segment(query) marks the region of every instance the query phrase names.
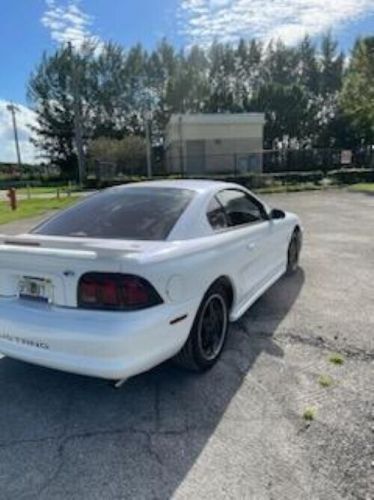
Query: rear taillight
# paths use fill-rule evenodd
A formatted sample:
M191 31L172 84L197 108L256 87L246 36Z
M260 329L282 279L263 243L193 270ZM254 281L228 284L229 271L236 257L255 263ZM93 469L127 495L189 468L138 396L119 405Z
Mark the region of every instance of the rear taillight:
M157 292L149 282L142 278L137 276L117 273L88 273L81 276L78 286L78 307L89 309L112 310L136 310L151 307L162 303L162 299Z

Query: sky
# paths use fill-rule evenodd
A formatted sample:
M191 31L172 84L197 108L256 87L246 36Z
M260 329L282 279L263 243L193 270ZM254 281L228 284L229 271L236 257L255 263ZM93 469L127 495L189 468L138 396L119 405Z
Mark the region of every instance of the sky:
M0 161L16 161L11 119L6 107L10 100L20 107L17 114L22 158L24 162L35 162L34 149L29 142L29 132L28 125L34 123L34 116L28 107L27 94L27 82L31 73L39 62L43 51L52 52L59 44L71 41L77 48L86 36L99 42L111 40L128 47L139 42L151 50L164 36L178 48L187 48L195 43L205 46L215 40L235 43L240 37L261 39L265 42L273 38L280 38L288 45L296 44L307 32L317 41L320 36L330 30L344 51L348 52L357 36L374 35L374 0L0 0L1 16L0 61Z

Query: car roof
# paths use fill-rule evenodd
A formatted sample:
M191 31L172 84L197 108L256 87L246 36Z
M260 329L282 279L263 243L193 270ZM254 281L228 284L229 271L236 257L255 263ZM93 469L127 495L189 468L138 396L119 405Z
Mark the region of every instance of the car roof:
M126 184L119 186L113 189L123 189L137 187L142 188L140 187L172 188L187 189L195 191L199 193L208 193L227 188L241 188L241 186L233 183L204 179L166 179L164 180L152 180Z
M117 190L123 190L124 192L129 188L141 188L145 187L154 188L163 188L186 189L193 191L197 194L180 217L171 231L168 238L170 241L190 239L192 238L208 236L212 234L212 229L208 222L206 215L207 205L214 194L223 189L238 189L247 192L249 191L242 186L234 183L204 179L167 179L163 180L153 180L127 184L118 186L110 189Z

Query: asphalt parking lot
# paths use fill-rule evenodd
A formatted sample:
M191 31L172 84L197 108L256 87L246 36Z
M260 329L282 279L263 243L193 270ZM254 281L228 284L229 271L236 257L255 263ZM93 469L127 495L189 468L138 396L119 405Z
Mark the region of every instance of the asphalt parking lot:
M129 381L117 392L104 381L61 373L4 358L0 359L0 498L4 500L37 499L224 499L374 499L374 198L363 194L330 191L266 196L271 205L295 211L302 217L306 231L300 272L291 278L282 278L231 328L227 347L219 364L203 376L180 371L168 363ZM30 222L0 228L0 232L25 230ZM337 365L328 360L333 353L341 353L344 364ZM310 407L315 409L314 421L306 421L302 414ZM331 385L322 388L320 376L329 376Z

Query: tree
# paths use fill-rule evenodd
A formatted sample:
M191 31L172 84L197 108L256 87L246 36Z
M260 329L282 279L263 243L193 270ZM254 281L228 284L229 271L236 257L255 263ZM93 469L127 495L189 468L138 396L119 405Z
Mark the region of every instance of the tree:
M74 92L75 88L80 98L79 105L85 137L89 136L92 131L92 112L90 104L93 100L90 91L91 87L88 83L91 62L93 57L94 48L90 43L83 46L79 53L73 52L68 48L60 48L51 56L43 55L42 60L35 72L31 76L28 88L28 98L33 103L36 114L37 127L31 127L35 135L31 140L41 152L41 157L48 158L50 162L56 164L61 170L63 175L68 178L74 177L77 172L77 165L76 148L74 142Z
M320 80L319 93L324 96L338 92L341 90L343 74L344 56L342 52L338 53L337 50L338 46L337 42L332 39L331 33L327 33L322 39L321 46L321 53L320 64L321 68L320 73Z
M313 45L309 36L305 36L304 38L296 49L297 78L297 82L308 90L312 94L317 94L319 89L319 84L320 76L316 52L316 47Z
M321 44L321 48L318 60L319 75L317 79L318 87L311 98L312 100L312 107L315 111L315 122L314 145L318 147L330 147L335 146L341 142L341 138L342 131L345 127L344 121L341 120L339 105L339 95L341 90L342 84L344 61L344 56L342 52L338 52L338 47L337 42L332 39L331 33L327 33L322 39Z
M147 72L147 54L140 45L134 47L126 54L120 46L110 43L103 45L99 52L94 45L87 43L77 52L65 47L60 48L52 55L43 55L42 61L31 76L28 88L28 97L34 108L37 118L37 126L33 128L35 146L41 151L41 155L60 167L64 177L75 178L77 171L76 146L74 140L74 95L79 97L78 103L83 131L84 147L92 138L103 137L120 139L128 135L144 135L143 115L145 110L144 94L150 87Z
M270 83L261 87L252 102L253 109L257 111L261 111L265 113L266 122L265 127L265 142L266 146L271 148L274 140L277 139L282 140L283 136L287 136L301 140L308 138L308 126L309 118L308 97L303 88L297 85L285 86L275 83Z
M266 117L265 144L270 147L274 139L282 139L284 135L318 147L352 147L362 141L373 143L373 38L365 39L356 45L344 82L342 96L344 57L330 33L323 37L320 47L316 47L307 35L296 47L289 47L279 40L265 47L257 41L240 40L237 46L215 42L208 48L193 46L187 51L178 51L165 39L151 52L139 44L126 50L115 43L102 44L99 50L88 43L78 51L71 52L65 48L58 49L54 55L45 55L30 79L28 94L37 114L34 143L41 149L44 156L61 167L64 175L72 177L76 171L76 154L74 140L74 93L79 96L79 110L82 117L85 144L95 144L97 139L114 151L123 139L134 136L144 140L144 114L150 111L152 115L152 137L154 145L162 145L166 126L172 113L219 113L263 111ZM105 143L104 138L113 142Z
M207 111L212 113L231 112L239 112L236 96L235 67L235 62L233 48L228 44L224 44L213 42L208 52L209 68L209 95L207 105Z
M263 71L264 79L266 83L274 83L280 85L290 85L294 84L297 76L297 54L295 49L288 47L280 40L275 43L270 43L267 49L264 60Z
M126 56L123 48L115 44L109 43L104 45L98 55L92 61L90 80L91 92L90 106L95 119L93 136L96 137L122 138L125 134L127 123L126 119L130 110L130 105L127 98L129 92L128 85L128 81L126 77Z
M233 87L234 93L235 108L239 111L248 111L250 108L250 101L263 83L261 72L262 56L262 45L254 40L247 42L241 39L236 50L233 52L234 62L233 73L234 83Z
M341 98L341 104L344 112L360 135L362 140L367 144L374 145L374 88L373 84L374 80L374 37L368 37L357 42L354 48L349 66L344 82Z
M102 162L105 169L105 163L113 164L118 169L120 173L135 174L145 174L146 162L146 146L144 138L135 136L129 136L120 140L103 137L98 138L92 141L88 145L87 152L92 170Z
M68 71L68 59L66 50L57 52L53 57L48 57L45 53L37 70L31 77L28 89L28 97L35 105L37 126L32 128L33 135L31 141L41 152L40 156L47 158L65 171L69 174L76 169L76 158L73 147L74 127L74 118Z

